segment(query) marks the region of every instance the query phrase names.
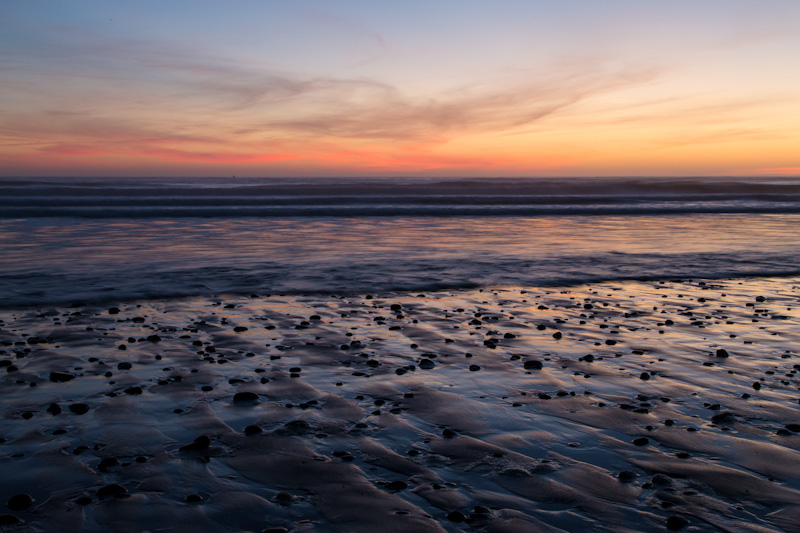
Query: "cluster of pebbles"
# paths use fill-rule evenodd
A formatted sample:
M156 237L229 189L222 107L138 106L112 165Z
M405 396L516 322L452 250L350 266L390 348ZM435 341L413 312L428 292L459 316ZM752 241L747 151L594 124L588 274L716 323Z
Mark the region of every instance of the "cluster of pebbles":
M800 279L768 279L635 281L564 288L505 288L419 294L327 295L253 295L212 300L186 299L1 311L0 318L0 461L2 473L0 526L25 530L153 530L170 527L206 531L597 531L687 530L796 531L800 515Z

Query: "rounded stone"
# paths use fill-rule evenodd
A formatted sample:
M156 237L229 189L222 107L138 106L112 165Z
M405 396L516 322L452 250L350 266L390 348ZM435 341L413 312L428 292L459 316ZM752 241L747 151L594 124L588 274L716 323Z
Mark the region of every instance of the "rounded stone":
M18 494L13 496L8 500L7 505L8 508L13 511L20 511L28 509L33 503L34 499L29 495L24 493L22 494Z
M687 519L680 515L670 515L667 520L667 528L674 531L679 530L687 526L690 523Z
M233 399L234 403L254 403L259 401L259 395L253 392L246 391L244 392L238 392L234 395Z
M114 497L119 497L127 494L127 489L119 484L110 484L98 489L97 496L101 499L106 499Z

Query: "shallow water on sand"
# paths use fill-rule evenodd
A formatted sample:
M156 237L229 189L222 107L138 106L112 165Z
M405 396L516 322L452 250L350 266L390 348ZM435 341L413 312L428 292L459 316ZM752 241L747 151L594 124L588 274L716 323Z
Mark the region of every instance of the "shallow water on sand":
M666 279L687 276L713 278L749 275L788 275L800 273L800 215L740 214L686 214L678 215L507 217L415 217L192 219L0 219L0 305L10 308L31 305L114 302L127 299L262 293L334 293L445 289L528 285L539 286L628 279Z
M549 288L526 287L370 294L202 297L120 303L114 306L49 307L0 312L0 373L2 501L17 493L30 493L35 504L14 514L35 528L67 531L188 528L201 531L235 531L282 527L292 531L650 531L687 520L692 531L793 531L800 517L800 305L800 278L698 279L678 281L618 281ZM125 494L110 496L99 490L114 484ZM254 392L251 400L234 401L235 393ZM86 404L85 414L70 411L74 404ZM52 379L51 372L64 372L74 377Z

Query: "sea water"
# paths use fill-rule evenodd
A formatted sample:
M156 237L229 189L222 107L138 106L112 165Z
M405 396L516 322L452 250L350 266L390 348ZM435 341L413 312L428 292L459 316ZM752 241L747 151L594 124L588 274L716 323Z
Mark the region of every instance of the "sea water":
M515 286L567 285L608 280L800 275L800 180L796 179L371 179L0 179L0 306L13 307L115 302L129 299L238 294L310 293L335 294Z

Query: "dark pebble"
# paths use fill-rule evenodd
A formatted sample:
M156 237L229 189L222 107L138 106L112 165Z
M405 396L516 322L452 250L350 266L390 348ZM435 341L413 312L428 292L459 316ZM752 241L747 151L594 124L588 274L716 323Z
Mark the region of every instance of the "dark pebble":
M651 376L646 372L642 372L640 375L640 379L643 380L649 380Z
M396 492L404 490L409 487L406 482L400 480L396 480L389 483L384 487L389 491Z
M20 523L21 521L18 517L12 514L4 514L0 516L0 527L11 526L15 525Z
M422 359L419 364L420 369L431 369L435 367L435 363L432 360L428 359Z
M275 501L280 504L287 505L295 500L295 496L289 492L285 491L282 491L275 496Z
M755 390L759 390L761 389L761 385L759 382L755 382L752 384L752 388Z
M557 340L561 339L563 336L564 335L560 332L558 331L552 334L553 338Z
M108 314L118 314L120 313L120 309L116 307L112 307L108 309Z
M469 368L469 370L475 372L473 371L478 371L482 368L478 365L470 365Z
M630 482L636 479L637 475L637 474L629 470L622 470L618 475L618 479L621 481L626 482Z
M719 424L723 424L732 423L736 422L736 416L732 413L727 411L712 416L711 418L712 422Z
M253 425L248 425L244 430L244 434L247 436L253 436L262 433L263 431L260 427Z
M185 501L188 503L195 503L200 502L204 499L199 495L195 494L191 494L187 496L186 495Z
M129 362L122 362L117 365L118 370L129 370L132 368L132 364Z
M183 451L198 451L207 449L210 445L210 437L203 435L203 436L196 437L192 443L183 446L178 450Z
M671 478L665 474L661 473L657 473L652 476L651 482L653 485L660 486L669 486L673 483Z
M649 439L642 437L634 440L633 439L633 444L637 446L644 446L650 443Z
M679 530L685 527L689 524L688 520L682 516L678 515L670 515L667 520L667 528L670 530Z
M234 328L234 332L238 332L236 333L247 331L248 329L247 327L241 326L237 326L235 327Z
M146 338L147 341L154 343L160 342L162 340L160 336L153 334L155 335L151 335Z
M125 389L124 392L129 395L139 395L143 393L142 388L138 386L133 386L135 387L130 387Z
M62 372L50 372L49 378L51 382L66 382L71 380L75 378L73 374Z
M81 496L75 500L76 505L84 506L88 505L92 503L92 501L91 497L87 496Z
M115 458L103 458L98 465L98 469L101 471L105 471L108 469L119 465L119 461Z
M127 489L119 484L111 484L98 489L97 495L99 499L106 499L114 497L119 497L123 495L127 494Z
M301 435L310 432L312 428L308 422L304 420L295 420L289 422L283 426L283 430L291 434L297 435Z
M8 508L13 511L22 511L28 509L33 503L33 499L30 495L22 493L24 494L18 494L10 498L7 503Z
M457 523L465 522L463 521L466 519L465 515L460 512L456 511L455 511L448 513L447 518L448 520Z
M246 392L238 392L234 395L233 400L236 403L254 403L259 401L259 395L253 392L244 391Z
M716 356L722 358L724 358L729 357L729 356L728 352L724 349L717 349L716 352Z
M789 424L785 425L785 427L787 430L797 433L795 432L800 432L800 424Z
M543 364L539 361L535 360L526 360L523 365L525 369L527 369L532 370L530 369L538 370L543 368Z
M68 407L71 412L78 415L82 415L88 412L90 408L87 404L79 403L75 403L77 404L72 404Z
M448 428L443 431L443 437L448 439L453 438L458 435L457 434L456 432Z
M57 404L55 403L51 403L49 407L48 407L46 411L52 415L54 416L60 414L62 411L61 407Z

